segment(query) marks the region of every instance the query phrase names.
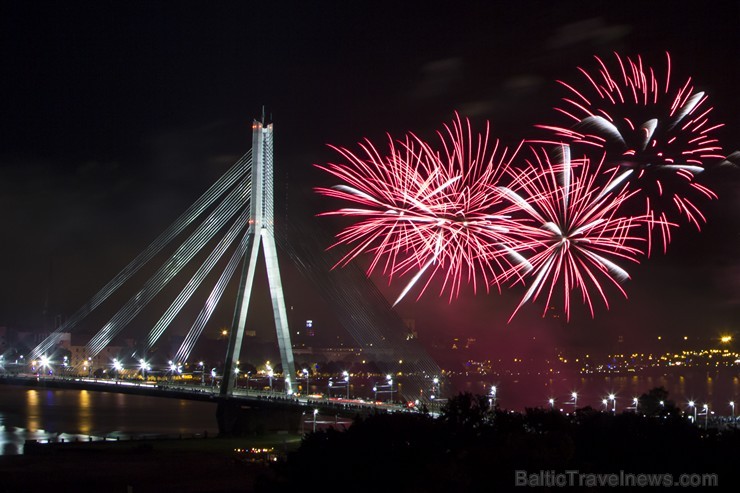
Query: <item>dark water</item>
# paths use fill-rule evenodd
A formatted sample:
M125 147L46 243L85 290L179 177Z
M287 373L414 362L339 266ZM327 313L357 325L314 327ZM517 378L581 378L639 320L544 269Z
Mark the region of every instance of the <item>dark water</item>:
M81 390L41 389L32 389L0 385L0 455L10 455L23 453L23 445L27 439L48 440L100 439L107 437L138 435L176 434L217 433L216 404L205 402Z

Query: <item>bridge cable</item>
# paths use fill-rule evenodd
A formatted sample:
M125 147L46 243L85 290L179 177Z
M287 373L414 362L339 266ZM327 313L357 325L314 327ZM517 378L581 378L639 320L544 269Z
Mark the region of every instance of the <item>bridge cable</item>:
M85 304L31 351L31 358L35 359L47 352L58 343L62 333L70 331L118 289L141 268L177 236L220 197L251 169L252 154L250 150L245 154L233 165L194 203L161 234L142 252L122 270Z
M153 299L179 272L214 236L244 205L244 196L248 181L244 180L240 185L233 189L219 205L209 215L144 285L86 345L87 352L90 356L94 357Z
M146 351L150 350L189 300L191 297L237 237L248 225L250 216L250 212L247 207L232 225L229 230L222 238L211 253L203 262L195 273L161 317L152 328L149 333L146 344Z

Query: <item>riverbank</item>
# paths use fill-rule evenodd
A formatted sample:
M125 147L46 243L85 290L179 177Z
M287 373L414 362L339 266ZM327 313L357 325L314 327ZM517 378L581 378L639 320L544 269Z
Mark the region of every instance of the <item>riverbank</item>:
M297 435L273 434L264 436L131 440L26 444L27 455L0 456L0 493L20 493L32 490L45 491L73 491L77 493L119 492L126 493L140 493L174 491L181 493L221 493L254 491L256 482L263 476L270 474L269 462L280 459L300 445L301 437Z

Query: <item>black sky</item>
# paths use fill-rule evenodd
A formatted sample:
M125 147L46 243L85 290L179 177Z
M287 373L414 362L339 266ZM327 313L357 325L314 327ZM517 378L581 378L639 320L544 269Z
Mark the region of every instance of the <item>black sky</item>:
M264 105L275 124L276 160L293 198L287 206L324 210L331 205L316 198L296 205L296 199L327 180L312 167L336 158L325 144L351 146L365 137L382 144L386 132L400 137L406 130L429 136L458 111L478 125L490 119L494 135L512 144L528 135L534 125L552 117L558 94L555 79L575 79L577 66L590 64L593 54L640 54L661 66L665 50L672 53L674 72L682 79L691 76L715 106L714 119L727 124L720 134L726 153L738 149L740 126L738 95L738 2L631 1L551 2L52 2L0 2L0 62L2 66L0 121L0 211L2 222L0 302L0 325L36 327L47 303L51 312L69 316L165 228L250 146L250 124ZM418 330L477 336L493 350L517 333L524 348L536 336L532 351L564 344L603 345L622 334L711 336L724 331L740 331L740 202L737 173L725 170L707 178L721 199L705 205L709 221L701 235L688 227L678 231L667 256L659 255L630 270L629 301L614 295L611 311L598 307L595 321L576 313L570 326L539 318L541 305L531 305L508 327L505 322L519 292L463 297L452 305L429 294L419 304L403 303L402 315L416 318ZM395 283L388 292L391 297L402 287Z

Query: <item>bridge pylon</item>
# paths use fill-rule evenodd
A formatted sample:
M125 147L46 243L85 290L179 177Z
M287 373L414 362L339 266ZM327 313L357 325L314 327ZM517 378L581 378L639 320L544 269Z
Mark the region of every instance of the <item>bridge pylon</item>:
M247 234L248 242L238 292L232 327L230 333L220 393L223 397L232 394L236 378L236 364L239 360L259 252L261 246L264 253L268 282L279 349L285 382L286 392L292 393L292 385L296 381L293 355L286 308L276 248L274 221L273 125L255 120L252 126L252 149L251 194L244 199L250 201L251 212Z

